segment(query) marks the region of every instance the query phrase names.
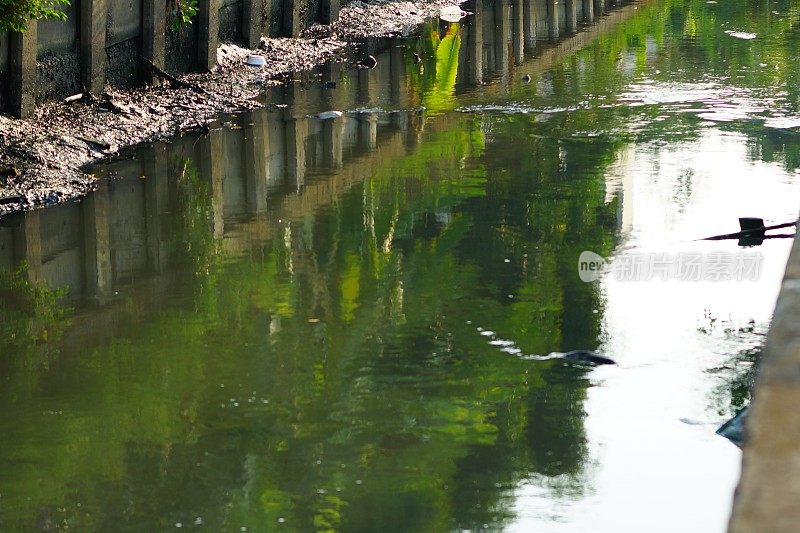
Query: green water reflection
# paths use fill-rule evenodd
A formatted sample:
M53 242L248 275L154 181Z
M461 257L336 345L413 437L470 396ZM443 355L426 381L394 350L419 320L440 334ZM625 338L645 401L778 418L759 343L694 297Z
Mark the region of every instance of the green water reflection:
M110 163L105 171L117 176L83 202L4 220L0 229L3 273L0 279L0 530L157 531L179 527L235 531L431 531L501 529L515 518L514 491L521 481L539 479L554 500L578 500L594 491L585 427L588 370L516 356L599 346L605 302L596 285L579 281L575 268L584 249L608 256L618 242L622 199L609 193L606 175L624 145L696 140L708 124L745 135L754 160L778 161L790 171L800 164L797 142L788 122L797 110L798 2L719 2L665 0L612 10L598 33L573 52L538 43L527 61L515 66L506 42L485 27L516 41L515 9L481 2L465 25L427 26L421 38L389 48L378 61L388 72L349 72L335 96L304 86L281 90L290 108L232 120L232 127L140 150L136 158ZM327 105L363 111L325 122L309 117ZM643 75L682 93L648 93ZM729 378L738 407L749 375ZM724 30L755 33L757 40L734 38ZM686 84L703 94L687 101Z

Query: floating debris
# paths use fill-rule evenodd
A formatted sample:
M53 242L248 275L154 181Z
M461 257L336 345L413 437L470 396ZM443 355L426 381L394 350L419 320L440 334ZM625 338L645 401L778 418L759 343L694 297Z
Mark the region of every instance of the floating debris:
M439 18L448 22L458 22L468 14L468 13L462 10L459 6L455 5L450 5L452 6L447 6L441 9L439 14Z
M323 120L328 120L338 118L344 115L341 111L325 111L327 112L322 112L316 115L316 118Z
M727 30L723 32L732 37L745 40L751 40L756 38L757 34L753 33L743 32L731 30Z
M743 409L732 418L723 424L717 429L716 433L730 440L732 443L741 448L744 441L744 427L749 408L749 406Z
M514 342L509 340L501 339L495 339L489 342L489 344L493 346L500 346L504 347L509 346L513 346Z

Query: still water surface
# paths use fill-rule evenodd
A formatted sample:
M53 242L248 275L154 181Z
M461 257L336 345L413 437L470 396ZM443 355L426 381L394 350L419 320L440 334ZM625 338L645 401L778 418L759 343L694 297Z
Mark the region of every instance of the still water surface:
M214 531L723 531L741 461L739 450L713 431L749 400L749 384L769 322L791 240L777 238L747 249L732 241L696 241L700 237L737 230L738 216L759 216L778 223L797 217L800 155L797 45L800 2L664 0L622 5L570 37L565 12L553 21L537 2L473 3L463 25L429 25L415 38L368 43L379 64L373 71L331 66L266 95L275 108L229 119L205 136L191 135L147 148L98 169L99 191L81 202L1 220L0 232L0 497L0 530L147 531L206 529ZM592 283L580 281L577 258L585 250L607 257L612 269L645 257L723 257L743 251L760 254L757 280L740 281L646 276L635 282L608 272ZM588 369L534 356L573 349L601 349L619 365ZM316 113L340 109L344 116L320 121ZM324 78L338 81L334 90L320 87Z

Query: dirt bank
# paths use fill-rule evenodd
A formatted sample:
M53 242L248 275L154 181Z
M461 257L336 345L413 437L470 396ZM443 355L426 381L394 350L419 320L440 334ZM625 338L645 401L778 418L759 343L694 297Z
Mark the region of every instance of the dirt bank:
M108 89L97 98L84 98L72 103L52 102L39 106L33 118L21 120L0 115L0 216L41 206L63 202L83 195L93 189L95 178L84 170L90 164L114 155L124 147L169 138L182 131L202 127L217 114L247 111L264 105L255 100L266 85L282 83L280 75L309 69L328 61L344 60L359 39L407 34L413 28L458 0L425 0L402 2L365 4L356 0L341 11L339 20L329 26L312 25L299 39L263 38L259 49L250 51L233 44L223 44L218 50L218 67L211 73L182 76L177 82L167 80L160 86L127 91ZM250 53L265 57L266 66L255 68L247 66L244 61Z

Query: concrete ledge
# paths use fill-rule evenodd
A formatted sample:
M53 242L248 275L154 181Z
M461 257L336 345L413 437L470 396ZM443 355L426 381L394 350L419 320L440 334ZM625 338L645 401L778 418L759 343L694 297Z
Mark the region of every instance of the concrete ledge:
M764 350L759 376L756 383L753 402L746 423L746 438L743 456L742 475L736 492L729 531L736 533L767 531L774 533L798 531L800 520L800 417L797 410L800 405L800 299L800 239L795 238Z

